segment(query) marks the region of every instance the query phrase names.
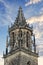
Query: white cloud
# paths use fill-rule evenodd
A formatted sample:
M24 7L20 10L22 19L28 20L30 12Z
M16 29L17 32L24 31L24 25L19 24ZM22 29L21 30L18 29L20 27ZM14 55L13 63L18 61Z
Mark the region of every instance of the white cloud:
M38 65L43 65L43 56L41 57L39 57L38 60Z
M38 48L39 52L43 52L43 44L39 44L38 46L37 44L37 50Z
M39 14L43 14L43 6L40 10Z
M9 8L9 6L4 0L0 0L0 2L2 2L6 8Z
M43 15L39 15L41 16L35 16L28 19L27 18L27 23L31 23L29 24L33 23L38 22L43 22Z
M0 55L0 65L4 65L4 61L2 57L2 55Z
M28 19L27 18L27 23L33 24L33 28L34 30L33 31L35 35L36 41L36 45L38 45L37 48L37 52L40 52L39 55L43 54L42 47L43 49L43 15L39 15L41 16L35 16Z
M41 0L30 0L30 2L28 2L24 5L27 6L33 4L35 4L41 2Z
M2 0L0 0L0 1L4 1Z
M1 14L1 20L0 21L2 21L0 22L1 25L0 26L9 25L10 23L14 22L14 13L16 9L15 8L14 5L9 4L9 3L4 1L4 0L0 0L0 2L2 2L4 4L5 7L5 12L4 15L3 15L0 13ZM15 10L14 10L15 9Z
M41 33L36 29L34 29L34 32L37 40L38 39L41 37Z
M36 39L40 39L42 37L43 33L43 15L39 16L35 16L28 19L27 18L27 23L33 24L34 30L35 36L36 34ZM40 32L41 32L41 33L40 34Z

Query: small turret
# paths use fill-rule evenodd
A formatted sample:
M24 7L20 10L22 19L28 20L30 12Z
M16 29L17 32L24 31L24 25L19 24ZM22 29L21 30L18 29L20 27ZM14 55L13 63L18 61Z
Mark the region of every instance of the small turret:
M7 35L6 44L6 54L8 54L8 37Z
M35 39L35 35L33 35L34 39L34 45L33 43L34 47L34 51L36 54L36 50Z

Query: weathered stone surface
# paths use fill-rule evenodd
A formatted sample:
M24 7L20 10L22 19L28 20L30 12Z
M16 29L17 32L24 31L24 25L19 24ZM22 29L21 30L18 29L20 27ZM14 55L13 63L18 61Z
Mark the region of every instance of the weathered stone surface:
M6 60L4 62L6 63L3 65L27 65L27 64L30 60L30 65L38 65L38 61L37 57L27 54L23 52L20 51L18 52L17 53L10 56L4 59Z

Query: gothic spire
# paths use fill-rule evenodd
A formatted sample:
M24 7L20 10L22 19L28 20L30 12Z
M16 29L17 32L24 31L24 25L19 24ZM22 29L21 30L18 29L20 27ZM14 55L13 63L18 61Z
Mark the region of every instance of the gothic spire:
M19 7L18 13L18 17L21 22L24 17L23 12L21 7Z
M26 23L25 17L24 16L23 11L20 5L18 12L18 14L15 21L17 21L14 23L18 24L16 23L23 25Z

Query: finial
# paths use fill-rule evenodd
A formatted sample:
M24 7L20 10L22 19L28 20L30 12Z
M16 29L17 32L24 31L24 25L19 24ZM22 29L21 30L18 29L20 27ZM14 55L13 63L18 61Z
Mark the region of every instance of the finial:
M22 7L20 5L19 10L22 10Z
M6 48L8 48L8 37L7 35L6 44Z

